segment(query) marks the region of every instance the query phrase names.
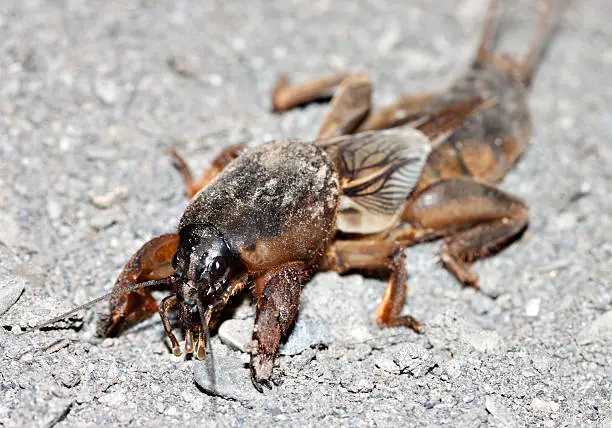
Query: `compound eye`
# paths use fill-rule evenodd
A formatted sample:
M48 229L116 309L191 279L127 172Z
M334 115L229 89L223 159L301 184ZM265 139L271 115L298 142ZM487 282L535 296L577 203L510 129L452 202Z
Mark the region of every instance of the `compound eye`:
M221 257L217 257L211 262L210 267L210 272L211 278L218 278L222 276L225 272L226 268L226 264L224 259Z

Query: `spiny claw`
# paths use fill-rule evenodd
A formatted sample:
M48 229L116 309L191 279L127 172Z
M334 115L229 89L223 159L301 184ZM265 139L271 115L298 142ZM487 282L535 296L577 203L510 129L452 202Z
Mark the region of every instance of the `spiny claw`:
M196 346L196 356L198 360L204 360L206 357L206 345L203 338L199 337Z
M260 393L263 393L264 391L262 386L266 386L271 391L272 387L268 379L258 379L256 372L253 365L251 365L250 372L251 376L251 381L256 390Z
M260 393L263 393L263 389L262 386L255 378L254 370L253 370L251 366L251 380L252 384L256 390Z
M175 346L173 346L173 354L178 357L181 356L182 352L179 345L178 344Z
M194 348L193 339L193 334L192 332L189 328L186 332L184 349L187 354L192 353Z
M258 355L252 356L250 365L251 373L251 380L254 386L259 392L263 392L262 385L267 387L268 389L272 389L270 381L274 364L273 358L262 354Z

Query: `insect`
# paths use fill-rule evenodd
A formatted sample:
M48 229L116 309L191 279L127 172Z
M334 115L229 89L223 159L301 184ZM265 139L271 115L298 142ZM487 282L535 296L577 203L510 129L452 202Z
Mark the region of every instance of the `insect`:
M469 268L473 260L494 253L519 235L528 223L528 211L524 201L497 188L494 182L502 178L527 146L531 129L525 94L548 32L552 3L546 9L528 57L520 63L490 50L498 1L491 1L477 57L466 76L444 91L420 95L408 95L370 115L371 83L365 74L353 74L317 79L292 87L283 78L273 91L273 105L278 112L308 101L339 85L315 142L279 140L253 147L234 145L222 151L199 179L194 178L184 160L176 153L172 154L191 198L175 232L151 239L132 256L117 279L113 292L44 324L49 324L110 295L110 315L101 323L103 336L115 336L129 325L158 311L175 355L183 353L168 315L176 310L185 341L183 350L205 359L207 330L215 326L230 297L250 286L257 302L252 338L251 378L258 391L270 381L280 341L287 333L297 313L302 285L317 271L381 270L390 273L387 287L375 315L380 327L403 326L419 331L420 323L410 315L401 315L406 289L406 247L427 240L446 237L441 251L443 264L464 284L477 287L477 278ZM157 305L150 292L152 286L171 288L171 293Z

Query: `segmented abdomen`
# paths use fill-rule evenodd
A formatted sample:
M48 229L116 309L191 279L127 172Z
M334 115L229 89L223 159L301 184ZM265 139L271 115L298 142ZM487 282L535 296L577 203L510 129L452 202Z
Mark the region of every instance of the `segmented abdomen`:
M531 136L531 123L526 100L526 92L522 84L504 71L489 66L484 68L471 70L466 76L458 81L448 90L434 96L425 108L425 112L436 111L460 100L482 94L486 94L497 99L497 104L469 119L443 143L433 149L429 156L416 189L422 189L441 179L459 176L469 176L494 183L502 178L525 150Z

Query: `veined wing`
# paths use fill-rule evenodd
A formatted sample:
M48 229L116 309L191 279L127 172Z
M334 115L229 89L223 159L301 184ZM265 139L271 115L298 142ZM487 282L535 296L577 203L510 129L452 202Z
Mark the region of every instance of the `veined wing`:
M374 131L351 135L320 140L315 143L326 151L332 159L338 172L342 196L339 216L336 224L339 230L352 233L374 233L390 227L401 213L404 203L416 184L431 148L430 140L420 131L410 128L398 128L381 131Z
M457 102L437 112L429 114L414 122L404 126L381 131L370 131L351 135L321 139L314 143L320 147L330 156L338 172L342 195L339 215L335 226L343 232L364 234L380 232L392 226L397 220L402 211L406 200L416 185L427 158L433 147L443 141L469 117L485 109L495 105L496 101L482 97L477 97Z

